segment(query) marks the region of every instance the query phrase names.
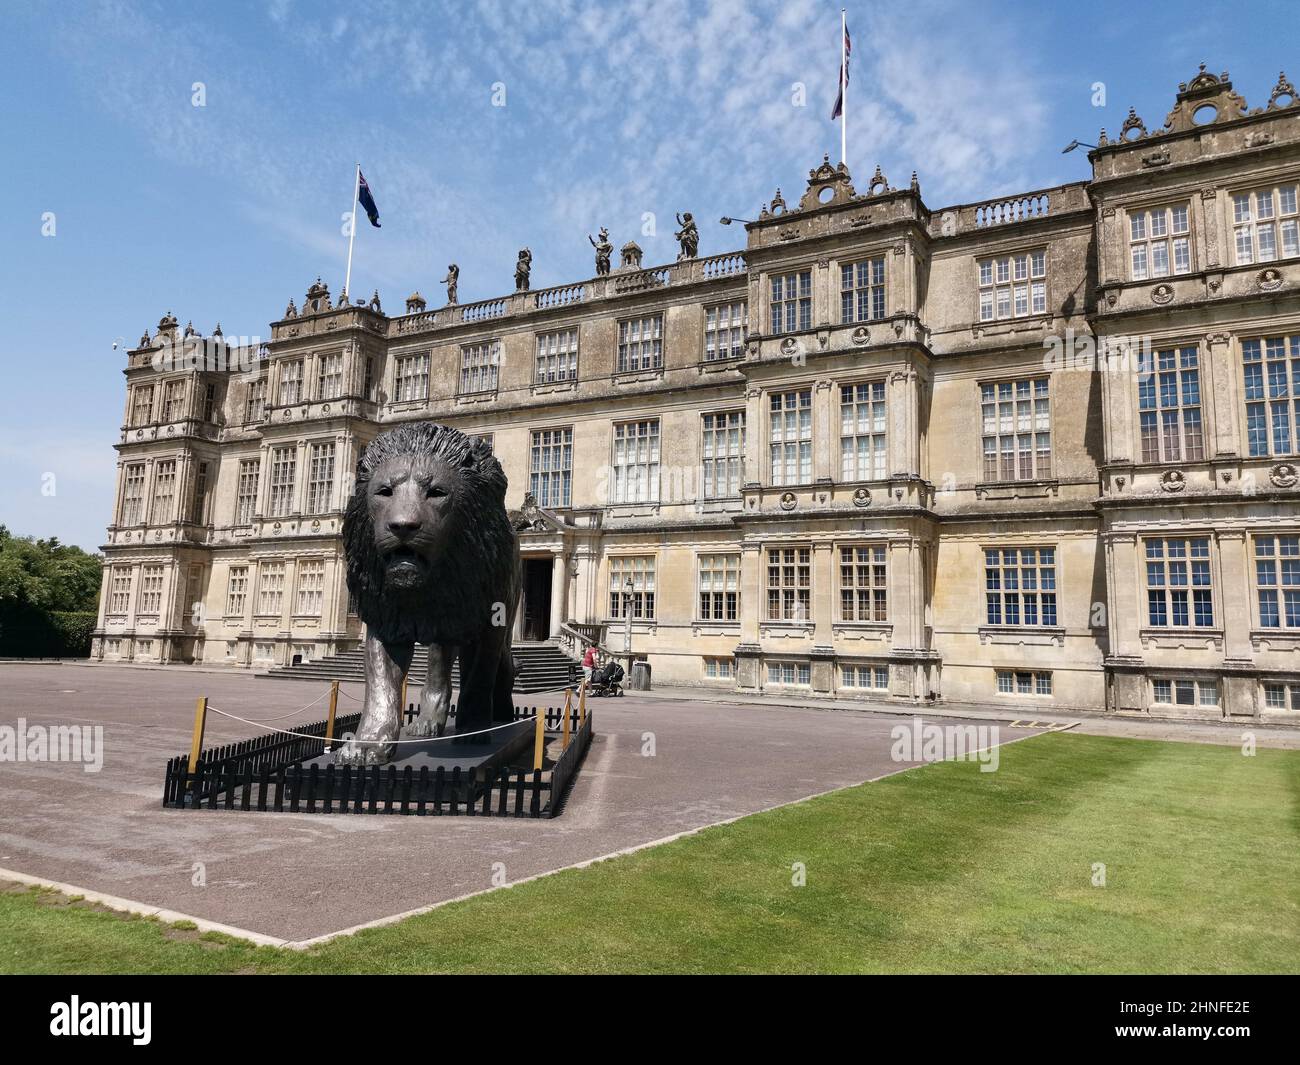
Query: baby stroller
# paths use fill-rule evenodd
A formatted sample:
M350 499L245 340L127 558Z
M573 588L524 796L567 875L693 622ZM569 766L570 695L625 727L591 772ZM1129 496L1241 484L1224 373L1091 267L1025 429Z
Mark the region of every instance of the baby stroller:
M604 666L594 670L589 686L590 693L596 697L620 697L624 694L620 683L625 674L624 669L615 661L611 660Z

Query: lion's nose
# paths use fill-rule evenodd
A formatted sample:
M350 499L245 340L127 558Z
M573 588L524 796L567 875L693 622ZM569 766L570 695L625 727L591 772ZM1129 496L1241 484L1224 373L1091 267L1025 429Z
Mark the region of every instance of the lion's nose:
M422 522L417 518L400 518L391 520L387 523L390 531L396 536L404 538L410 536L419 531Z

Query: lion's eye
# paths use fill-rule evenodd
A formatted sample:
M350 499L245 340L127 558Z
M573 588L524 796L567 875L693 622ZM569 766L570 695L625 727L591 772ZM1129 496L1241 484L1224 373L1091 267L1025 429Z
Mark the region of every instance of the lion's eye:
M391 486L384 485L377 489L375 494L381 496L392 496L393 492Z
M440 486L430 486L426 492L426 498L440 498L444 497L448 494L446 490Z

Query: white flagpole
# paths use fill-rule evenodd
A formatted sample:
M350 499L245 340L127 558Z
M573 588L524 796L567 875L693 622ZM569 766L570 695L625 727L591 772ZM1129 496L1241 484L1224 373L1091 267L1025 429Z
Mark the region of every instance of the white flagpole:
M847 57L845 45L846 39L846 16L845 9L841 9L841 82L840 86L841 102L841 164L846 164L846 123L847 101Z
M349 247L344 292L350 295L350 280L356 225L356 214L359 196L360 169L358 161L356 165L356 172L354 184L354 198L351 216L351 224L349 240Z

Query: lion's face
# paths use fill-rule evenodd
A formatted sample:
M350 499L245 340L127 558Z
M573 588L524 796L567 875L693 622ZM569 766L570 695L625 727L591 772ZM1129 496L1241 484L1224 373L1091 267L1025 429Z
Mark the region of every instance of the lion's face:
M423 455L398 455L384 461L374 470L367 487L367 504L372 523L375 549L386 587L400 589L415 589L425 584L436 569L436 561L447 549L452 536L453 520L463 482L453 466L440 457Z

